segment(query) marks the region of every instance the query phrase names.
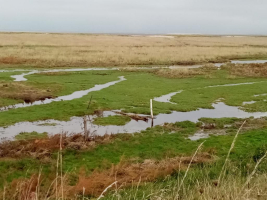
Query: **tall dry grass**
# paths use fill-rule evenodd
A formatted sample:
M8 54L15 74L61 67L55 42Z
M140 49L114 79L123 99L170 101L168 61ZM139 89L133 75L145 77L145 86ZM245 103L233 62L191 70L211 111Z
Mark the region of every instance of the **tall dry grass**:
M5 64L29 64L37 66L49 66L53 67L60 66L62 67L67 66L114 66L137 65L162 65L185 64L189 64L212 61L222 61L229 58L267 57L267 37L242 37L238 38L193 36L174 36L174 38L163 38L144 36L137 37L127 36L105 35L61 34L45 34L23 33L18 34L14 33L2 33L0 36L0 63Z
M267 63L263 63L265 64L229 64L222 67L223 68L229 70L229 72L230 76L234 76L251 77L267 77Z

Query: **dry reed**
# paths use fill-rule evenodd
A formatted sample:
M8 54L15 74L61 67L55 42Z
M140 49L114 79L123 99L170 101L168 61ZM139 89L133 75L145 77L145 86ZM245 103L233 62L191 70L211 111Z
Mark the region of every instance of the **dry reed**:
M238 130L234 138L230 148L227 155L223 166L218 179L218 184L220 184L220 182L224 175L226 169L226 165L228 162L230 155L230 154L233 149L235 145L235 143L240 132L246 122L246 120L245 120Z
M137 65L164 65L187 64L201 63L218 61L219 62L232 58L243 58L266 57L267 53L267 37L256 37L230 38L224 37L182 36L174 36L174 38L165 38L142 36L138 37L109 35L90 35L68 34L45 34L23 33L18 34L2 33L0 36L0 63L5 64L29 64L38 67L50 67L93 66L114 66Z

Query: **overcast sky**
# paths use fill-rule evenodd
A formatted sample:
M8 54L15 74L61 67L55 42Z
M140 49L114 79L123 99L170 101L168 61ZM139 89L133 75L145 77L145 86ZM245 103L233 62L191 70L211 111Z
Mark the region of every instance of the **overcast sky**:
M24 31L47 32L71 32L94 33L131 33L135 34L142 33L146 34L179 33L210 34L267 34L267 0L0 0L0 31Z

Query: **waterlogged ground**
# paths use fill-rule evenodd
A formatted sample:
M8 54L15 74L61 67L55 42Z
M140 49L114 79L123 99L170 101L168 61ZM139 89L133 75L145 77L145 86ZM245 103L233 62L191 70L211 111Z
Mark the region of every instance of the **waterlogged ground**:
M85 143L81 134L70 137L63 136L62 141L63 145L62 158L62 172L64 176L64 184L71 192L64 193L66 199L72 199L75 194L81 194L85 188L84 194L89 197L98 197L105 188L116 180L122 197L126 195L123 189L130 190L132 184L139 184L141 199L143 191L148 195L148 184L169 184L168 180L180 180L198 146L203 142L203 146L194 159L188 174L189 178L185 179L185 184L194 186L194 180L198 180L201 186L208 181L212 183L218 179L223 163L237 131L242 124L244 119L230 118L217 119L203 118L199 120L206 124L203 128L201 123L181 122L154 127L137 134L121 134L110 136L99 137L92 141ZM0 188L6 187L6 195L12 195L14 190L14 184L34 180L34 174L42 173L39 194L41 199L48 194L52 197L55 193L54 189L49 189L50 184L55 184L57 169L57 155L59 148L60 135L48 138L45 134L40 135L33 133L36 139L30 140L23 140L29 138L29 134L21 134L18 141L7 142L0 145L0 167L1 171L0 182ZM234 148L229 158L228 165L236 171L229 170L228 174L233 176L239 180L245 179L247 174L252 172L257 161L263 156L266 150L266 131L267 121L265 117L261 119L248 119L236 141ZM188 137L195 141L194 133L209 135L211 137L192 142ZM266 172L266 161L257 168L257 177ZM115 189L112 187L106 195L106 199L111 199ZM162 180L166 175L170 179ZM265 190L258 192L265 195ZM240 177L235 174L240 174Z
M0 73L1 78L0 113L1 138L10 138L22 131L29 132L36 131L40 133L45 132L55 133L60 131L69 132L82 132L83 126L83 115L90 115L95 120L99 112L111 110L118 110L128 113L150 115L149 99L153 99L153 109L155 117L154 125L160 125L164 123L189 120L194 122L203 117L219 118L224 117L238 117L238 118L267 116L266 90L267 78L259 77L233 76L228 68L219 66L205 68L189 69L198 71L191 74L184 74L183 69L177 78L168 77L168 73L161 74L161 70L173 71L181 69L157 69L119 70L115 69L109 70L104 69L96 70L80 69L37 71L32 72L21 75L22 71L4 71ZM131 120L123 124L118 117L118 122L112 118L112 124L98 122L92 124L91 129L102 135L106 133L120 133L127 132L131 133L145 129L151 126L151 121L146 122ZM37 125L48 123L52 120L56 123L52 126L41 127ZM243 61L249 64L253 61ZM262 63L265 61L254 61ZM213 104L218 101L222 103ZM239 61L232 61L233 64Z
M156 189L161 184L170 185L178 180L184 172L200 144L205 142L193 161L184 184L189 188L195 185L196 179L199 184L197 190L208 182L216 184L227 154L237 131L245 121L229 158L227 175L241 181L247 179L246 175L253 171L257 162L266 153L267 101L267 70L265 64L247 67L230 64L226 66L185 69L134 69L108 70L50 71L27 74L24 81L14 81L17 76L31 71L4 71L0 73L1 82L0 87L0 128L1 138L16 140L0 143L0 194L5 193L6 197L22 194L26 186L41 172L41 183L38 194L31 193L43 200L47 194L52 200L56 194L51 185L55 184L57 169L59 144L62 140L62 172L64 176L64 187L69 189L64 194L66 199L73 199L74 195L84 193L86 197L98 197L106 187L116 180L120 190L115 192L112 187L105 195L105 199L115 199L114 194L125 200L130 194L139 197L150 195L149 183ZM83 135L61 136L56 133L83 133L84 121L83 116L86 116L88 128L94 137L85 142ZM257 167L257 178L266 172L266 160ZM150 112L149 100L153 98L154 121L151 129L152 120L149 116ZM132 192L130 188L132 184L140 186L140 190ZM266 193L264 188L258 191L257 197ZM145 121L137 119L134 114L145 117ZM114 135L106 135L106 133L123 133ZM15 184L20 187L14 192Z

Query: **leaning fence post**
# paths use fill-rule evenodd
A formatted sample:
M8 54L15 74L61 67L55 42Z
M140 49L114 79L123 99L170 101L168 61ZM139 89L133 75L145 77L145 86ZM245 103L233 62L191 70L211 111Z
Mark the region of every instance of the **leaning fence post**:
M153 127L153 118L154 120L153 111L153 105L152 101L154 100L150 99L150 104L151 118L152 121L151 122L151 127Z

